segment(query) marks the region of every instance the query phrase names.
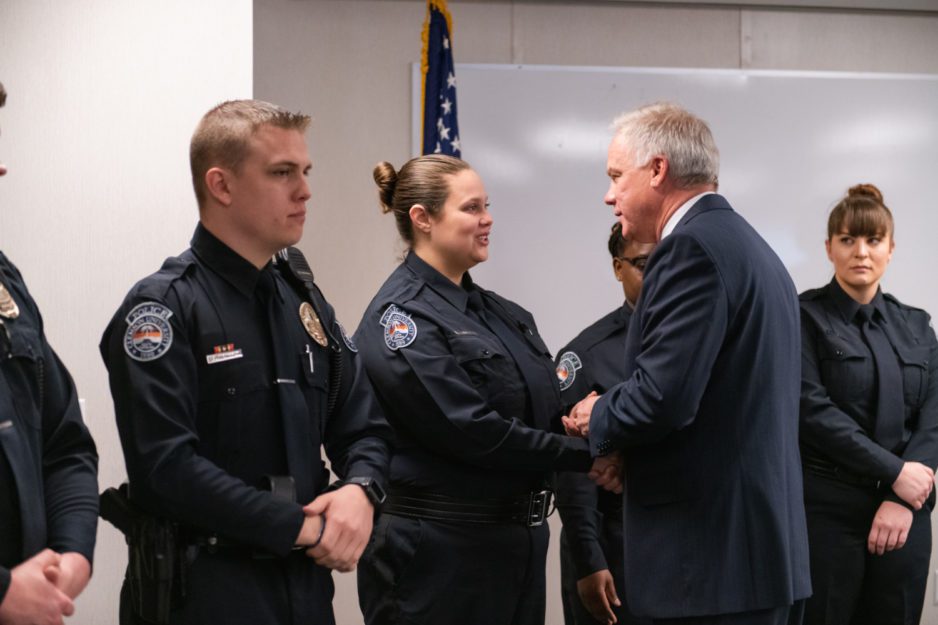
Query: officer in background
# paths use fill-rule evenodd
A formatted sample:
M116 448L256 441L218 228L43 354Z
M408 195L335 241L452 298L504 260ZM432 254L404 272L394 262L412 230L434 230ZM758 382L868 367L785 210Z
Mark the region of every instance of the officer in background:
M133 286L103 335L100 349L107 367L129 479L130 500L144 511L180 523L180 541L187 545L185 579L173 579L185 596L177 597L167 621L177 624L333 623L331 569L352 570L369 540L388 465L387 426L348 337L307 273L300 271L301 284L290 279L292 269L273 255L301 239L310 191L306 177L311 167L304 135L310 118L264 102L247 100L222 103L204 115L191 140L190 162L201 217L188 250ZM137 604L134 587L125 582L121 603L122 623L141 621L130 613ZM329 473L321 459L321 444L342 481L329 486ZM295 494L282 486L293 479Z
M42 318L17 268L0 252L0 623L6 625L63 623L63 617L74 613L73 599L81 593L90 578L97 523L97 456L94 443L81 418L76 390L68 372L45 339ZM6 92L0 83L0 108L5 104ZM0 177L7 169L0 163Z
M598 623L640 624L648 622L632 615L625 604L622 582L623 569L622 502L621 496L598 487L583 473L560 472L557 478L557 506L563 522L561 537L561 582L565 624L570 625L592 625ZM623 356L629 319L641 289L642 271L655 245L623 238L621 224L617 222L611 229L608 245L615 277L621 283L625 298L624 304L589 326L560 351L556 363L565 415L580 400L591 393L603 393L626 377Z

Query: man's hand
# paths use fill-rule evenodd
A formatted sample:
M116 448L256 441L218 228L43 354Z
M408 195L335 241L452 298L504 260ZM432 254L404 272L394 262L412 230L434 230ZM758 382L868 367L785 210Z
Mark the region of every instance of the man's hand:
M320 565L343 572L353 571L367 544L373 527L374 509L363 489L359 485L349 484L336 490L322 494L303 508L307 516L323 516L327 520L321 542L315 547L307 550L307 554Z
M623 490L622 481L624 459L620 452L616 452L608 455L595 458L591 469L587 476L599 486L609 491L621 494Z
M0 625L64 625L63 616L71 616L74 611L74 605L69 597L55 586L61 576L60 564L62 557L50 549L46 549L12 569L10 585L0 607Z
M891 487L897 495L916 510L921 509L930 494L934 484L935 473L927 466L918 462L905 462L899 475Z
M617 618L611 606L620 607L621 603L617 596L612 575L608 569L603 569L577 580L577 592L583 604L596 621L611 625L617 623Z
M871 554L882 555L886 552L902 548L906 542L913 519L913 513L904 506L896 502L884 501L875 514L868 540L868 549Z
M575 436L584 438L588 437L590 418L593 406L600 396L594 391L593 391L574 406L571 410L569 415L561 418L564 427L567 434L571 436Z
M89 582L91 574L91 566L88 560L83 555L76 552L67 552L61 555L58 578L55 582L56 587L73 600L82 592Z

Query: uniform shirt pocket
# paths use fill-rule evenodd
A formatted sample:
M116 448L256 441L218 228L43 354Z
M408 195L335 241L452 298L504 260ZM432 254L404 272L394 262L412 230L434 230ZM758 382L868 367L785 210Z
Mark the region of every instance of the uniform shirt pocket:
M515 363L501 343L495 339L476 334L455 334L447 337L454 357L458 363L466 372L473 386L486 401L488 406L508 418L515 416L520 418L524 416L525 396L525 387Z
M875 385L875 374L873 361L870 352L863 347L854 346L845 342L832 340L822 343L819 350L819 359L821 379L831 399L836 403L851 402L870 397Z
M39 336L34 328L27 326L16 327L11 324L8 356L2 364L2 373L6 378L12 394L12 402L21 422L34 429L41 429L42 423L43 398L45 391L45 364L43 359Z
M897 352L902 371L904 400L906 405L914 409L920 408L924 400L928 385L928 363L929 349L925 347L897 347Z

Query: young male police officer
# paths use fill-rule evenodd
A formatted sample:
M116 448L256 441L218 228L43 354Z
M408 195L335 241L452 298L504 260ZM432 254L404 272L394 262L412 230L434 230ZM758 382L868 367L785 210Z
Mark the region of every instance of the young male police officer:
M97 483L97 455L93 441L81 418L76 391L69 373L44 338L42 318L17 268L0 252L0 625L59 624L75 610L72 601L85 587L90 577L98 510ZM0 108L5 104L6 92L0 83ZM0 177L7 169L0 163Z
M192 138L189 157L201 216L189 250L165 261L161 269L135 285L105 331L100 348L108 369L133 502L146 511L182 524L181 540L189 544L184 599L175 603L168 620L174 623L333 623L331 569L353 570L369 538L388 463L387 427L349 340L308 275L306 286L284 279L289 272L275 253L301 239L310 192L306 177L311 167L304 135L309 118L260 101L232 101L217 106L204 116ZM125 583L121 606L122 622L140 622L130 614L135 592ZM322 443L342 481L330 488L320 453ZM295 483L295 498L267 489L287 476Z

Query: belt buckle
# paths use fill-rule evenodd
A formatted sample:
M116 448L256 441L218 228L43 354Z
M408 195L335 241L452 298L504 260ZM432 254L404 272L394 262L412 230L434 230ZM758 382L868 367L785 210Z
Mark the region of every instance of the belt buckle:
M552 494L551 490L543 490L530 495L528 517L526 527L538 527L543 525L548 516Z

